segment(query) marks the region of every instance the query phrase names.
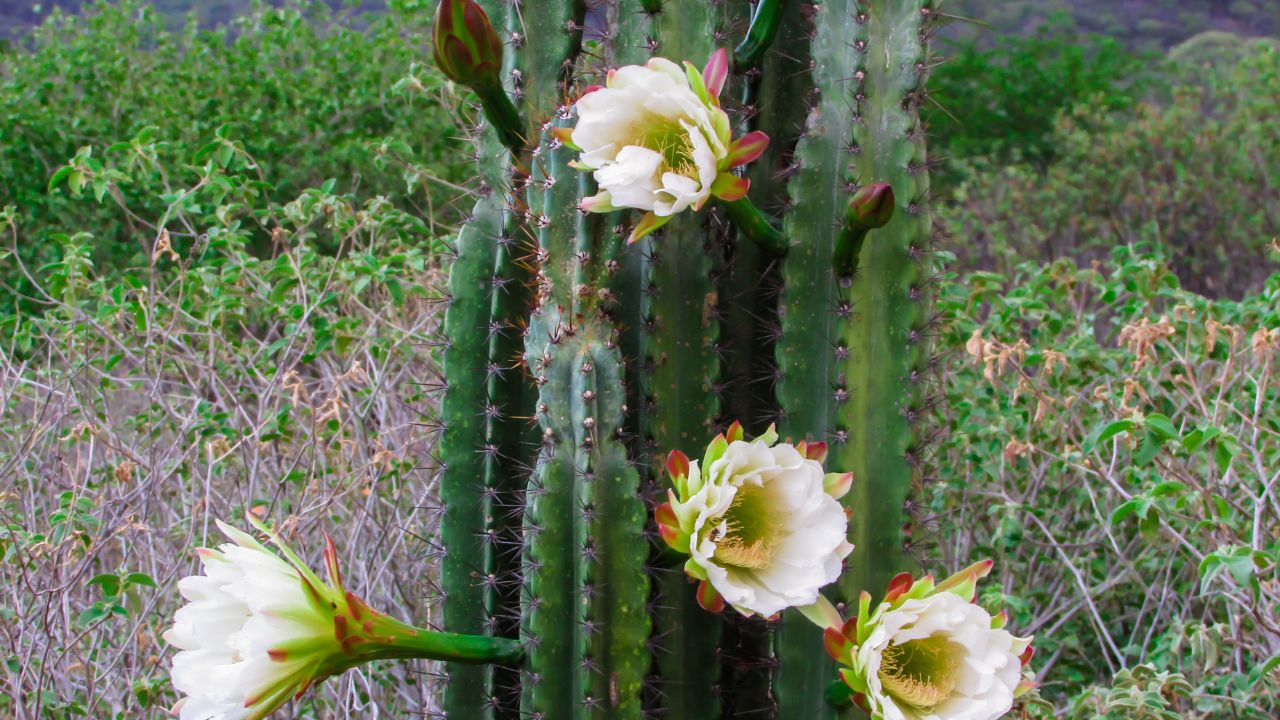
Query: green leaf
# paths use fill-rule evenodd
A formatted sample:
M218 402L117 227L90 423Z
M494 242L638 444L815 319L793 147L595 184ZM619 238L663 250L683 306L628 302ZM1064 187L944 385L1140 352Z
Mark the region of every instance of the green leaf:
M1201 426L1186 434L1182 439L1182 444L1185 450L1189 452L1194 452L1201 448L1203 445L1221 434L1221 431L1215 427L1209 427Z
M1092 451L1100 444L1112 438L1121 433L1130 431L1134 425L1134 421L1130 419L1122 419L1111 422L1097 431L1085 440L1085 451Z
M1177 430L1171 421L1165 416L1161 414L1151 414L1146 417L1146 427L1152 430L1157 434L1161 436L1162 440L1173 440L1179 437Z
M1182 483L1174 481L1165 481L1154 486L1148 494L1154 498L1164 497L1164 496L1182 493L1186 491L1186 485Z
M49 181L47 189L51 193L56 187L70 175L73 170L72 166L68 165L59 168L52 176Z
M1138 511L1145 499L1141 497L1135 497L1123 503L1113 510L1110 519L1111 526L1116 526L1123 522L1127 517Z
M1215 444L1214 456L1219 472L1225 474L1233 458L1239 451L1239 447L1235 440L1227 435L1222 435Z
M150 575L139 572L130 572L124 578L125 585L137 585L155 588L157 586L155 581Z
M1254 669L1250 674L1250 684L1255 685L1268 675L1280 667L1280 653L1272 656L1261 665Z
M121 579L118 575L112 574L99 574L88 581L87 585L92 586L100 586L102 593L106 596L115 596L119 594L121 587Z
M213 141L201 147L196 153L193 158L193 163L199 165L204 163L206 159L210 157L223 144L218 141Z
M81 612L77 618L79 623L83 625L88 625L109 615L109 610L100 604L96 603Z
M1164 438L1149 427L1144 428L1142 439L1134 454L1134 461L1136 465L1143 466L1149 465L1159 453L1163 446L1164 442Z

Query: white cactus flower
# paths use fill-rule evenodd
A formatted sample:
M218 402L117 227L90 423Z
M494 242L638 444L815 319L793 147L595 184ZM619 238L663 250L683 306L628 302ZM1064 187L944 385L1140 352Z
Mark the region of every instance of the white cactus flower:
M376 611L344 589L332 542L327 543L324 554L328 582L322 581L281 539L254 520L254 524L276 544L283 558L246 533L219 522L218 527L235 542L197 550L205 573L182 578L177 585L187 603L176 612L173 625L163 637L180 651L174 656L171 677L174 687L184 696L172 710L183 720L259 720L330 676L378 658L428 658L472 662L511 662L522 653L517 641L480 636L464 636L417 629Z
M687 62L684 68L664 58L653 58L644 65L626 66L609 71L605 87L592 89L574 104L579 120L574 128L559 128L557 136L581 155L574 166L593 173L601 192L582 201L581 208L590 212L610 212L623 207L648 211L629 238L633 242L662 226L673 216L689 208L699 209L713 196L736 201L744 196L750 183L729 171L758 157L768 144L768 136L756 131L732 142L729 119L720 107L718 97L728 73L727 52L717 51L701 73Z
M936 586L930 577L916 581L906 574L895 579L884 602L872 613L869 598L864 592L858 617L841 628L833 627L826 630L826 650L847 667L841 673L859 703L874 720L997 720L1010 711L1016 698L1034 685L1023 677L1023 668L1031 658L1030 639L1018 638L1005 629L1006 616L993 616L973 601L977 580L991 569L991 562L979 563Z
M305 567L287 563L249 535L220 522L219 527L232 541L216 549L202 548L197 550L205 573L182 578L177 585L187 603L176 612L173 625L163 637L180 650L173 658L172 682L185 697L174 710L184 720L236 720L261 718L324 676L333 657L343 654L334 636L334 612L319 606L316 588L329 589Z
M676 488L670 492L670 502L658 509L657 519L667 543L690 556L685 571L700 582L699 601L710 610L718 610L726 603L745 615L772 616L786 608L809 606L819 601L820 589L840 577L844 560L854 547L847 540L847 514L836 499L848 490L851 474L825 473L821 463L827 449L822 443L793 445L778 442L773 429L751 442L743 441L741 427L736 424L709 446L701 467L675 452L667 464Z

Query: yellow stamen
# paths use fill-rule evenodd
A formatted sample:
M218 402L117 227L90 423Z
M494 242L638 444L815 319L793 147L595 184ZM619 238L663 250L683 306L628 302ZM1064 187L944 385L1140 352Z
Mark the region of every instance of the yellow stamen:
M743 487L734 498L724 517L725 529L723 535L713 534L712 538L716 543L715 557L726 564L748 569L763 569L770 566L782 536L782 532L771 526L755 527L762 523L768 525L766 515L749 506L754 493ZM744 512L750 516L752 527L744 527L739 516Z
M879 674L884 687L888 693L916 707L929 708L948 698L955 690L959 672L959 664L951 642L942 637L935 636L887 647L882 656Z
M681 128L672 129L668 128L656 132L647 134L642 141L645 146L651 148L662 156L667 170L688 176L697 177L697 167L693 160L693 149L687 133Z

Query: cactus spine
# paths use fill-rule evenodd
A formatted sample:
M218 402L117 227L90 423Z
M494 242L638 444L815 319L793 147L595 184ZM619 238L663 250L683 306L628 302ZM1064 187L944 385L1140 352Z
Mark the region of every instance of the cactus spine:
M520 672L451 666L442 710L450 718L671 718L837 718L849 713L826 699L835 670L822 651L822 633L792 610L768 620L719 617L702 611L682 571L655 541L645 513L666 494L655 457L674 448L698 454L719 427L739 418L754 433L777 421L781 436L829 443L831 467L854 471L850 531L856 550L841 581L826 590L833 602L849 605L863 588L877 593L904 566L904 509L927 437L917 427L927 408L930 231L923 129L919 121L934 0L761 0L754 9L721 0L625 0L512 2L482 2L506 46L502 85L523 118L515 129L509 112L493 113L479 135L480 197L457 242L447 310L441 484L445 630L521 638L527 653ZM749 172L755 204L780 218L743 215L735 206L681 216L632 247L622 243L639 214L582 215L576 204L595 191L591 178L568 166L575 155L552 131L573 124L571 103L613 66L642 63L651 55L700 64L717 48L736 48L736 68L723 95L736 128L765 130L774 144ZM878 183L891 185L897 208L889 225L860 235L845 275L832 269L837 246L849 238L849 205L857 190ZM755 245L765 229L784 246Z

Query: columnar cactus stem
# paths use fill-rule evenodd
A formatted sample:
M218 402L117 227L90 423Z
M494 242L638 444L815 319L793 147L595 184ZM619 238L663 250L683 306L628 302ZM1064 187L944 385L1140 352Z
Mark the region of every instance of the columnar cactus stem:
M923 449L918 427L926 418L926 384L929 379L930 282L931 224L927 207L928 176L920 114L928 62L926 41L935 0L883 0L862 4L858 11L866 16L867 37L862 121L854 126L853 142L858 149L852 179L859 185L890 183L897 207L887 226L873 231L862 250L860 271L847 295L854 312L840 321L840 344L850 352L842 367L849 402L840 412L848 438L840 466L854 472L855 482L847 504L858 513L850 528L856 548L840 586L840 599L850 600L863 590L879 590L906 565L903 528L908 520L904 508Z
M506 19L505 27L523 27L519 15L496 0L488 0L483 8L474 3L445 0L437 17L451 19L450 26L462 42L480 47L474 55L484 62L456 63L451 73L480 94L491 130L483 135L477 158L488 192L461 236L450 283L451 305L446 314L446 376L453 380L443 403L445 468L441 481L441 498L445 511L440 529L446 548L443 576L446 626L455 631L514 634L514 619L519 611L520 553L502 548L519 539L521 520L517 510L524 490L522 477L533 461L534 440L528 420L533 413L533 392L519 366L523 343L520 331L532 305L534 243L525 224L529 215L525 187L529 173L528 155L503 153L500 143L513 153L523 152L534 129L511 126L519 118L497 73L501 70L515 95L526 98L516 79L528 73L542 78L562 72L562 64L577 42L575 33L565 32L559 61L521 52L518 42L504 60L500 45L494 49L497 32L484 18ZM514 706L501 703L513 690L496 686L494 668L450 666L443 704L446 712L457 717L480 718L513 717ZM527 108L535 112L558 94L559 82L547 81L552 91L534 95ZM437 25L437 56L441 56L442 28Z
M491 459L482 452L486 444L487 426L484 409L490 402L485 374L488 357L492 278L497 242L502 233L502 199L492 193L479 202L457 242L457 251L450 277L451 302L445 317L445 336L452 339L444 354L445 372L451 383L443 398L441 414L444 424L440 453L447 459L440 481L440 499L444 509L440 522L440 535L446 549L441 571L444 593L444 625L452 632L485 633L496 604L492 590L477 580L493 572L493 547L484 541L495 513L486 470ZM483 667L450 667L451 675L445 694L445 707L465 708L476 712L492 694L491 669Z
M811 50L816 97L795 152L794 173L788 185L792 201L783 228L793 244L783 266L784 287L780 303L782 330L777 349L780 378L777 397L785 412L781 426L783 437L829 442L836 467L854 450L847 443L849 428L841 413L847 405L847 382L840 365L848 358L848 348L837 342L838 323L853 314L847 299L841 295L830 263L847 201L845 189L856 160L851 143L859 112L857 77L863 76L868 27L856 0L830 0L817 6ZM781 720L818 720L836 717L822 695L834 668L822 658L813 659L809 649L822 633L792 610L785 614L775 642L780 665L774 684ZM855 523L864 522L864 509L855 507ZM832 218L824 223L814 218Z
M770 424L784 420L786 411L779 403L775 392L779 374L775 356L775 345L782 332L778 317L781 253L767 251L755 243L740 241L734 245L732 262L721 284L720 295L725 306L726 362L725 382L730 390L726 398L726 417L742 419L751 437L765 432ZM764 55L760 68L744 67L741 60L734 59L741 83L743 133L749 130L764 132L772 140L764 155L749 168L752 198L761 209L784 215L790 206L787 188L795 145L807 119L806 101L811 88L808 49L812 29L807 2L770 3L777 7L779 29L773 45L777 50ZM778 716L778 700L771 681L780 668L774 645L774 632L780 623L736 621L732 650L737 659L732 689L735 717L768 718ZM752 28L763 22L769 3L758 3Z
M790 184L793 203L786 228L793 244L784 269L787 280L782 302L783 334L778 351L782 377L778 399L787 410L784 433L829 442L834 465L854 472L854 490L845 500L851 511L851 541L857 546L844 578L831 594L834 601L848 604L859 591L882 587L907 563L903 550L904 506L912 481L913 451L909 419L918 403L917 370L923 370L921 310L929 234L927 218L918 209L924 186L922 132L917 123L925 62L922 23L927 17L925 0L848 1L820 5L812 47L815 83L821 95L797 151L798 169ZM782 668L776 685L783 718L830 718L833 711L820 701L829 669L809 670L790 661L814 640L811 627L785 620L778 644ZM862 272L850 278L859 255L846 231L847 188L879 182L890 183L898 205L894 221L872 234L860 251ZM834 217L831 224L806 223L809 217ZM835 253L841 236L847 244ZM832 268L833 256L843 268Z
M511 671L451 666L444 707L449 717L484 720L689 719L776 717L782 720L832 720L849 716L828 693L837 669L822 651L824 634L794 609L773 618L725 618L705 612L683 571L646 541L645 498L655 507L667 498L653 455L702 449L728 420L740 419L754 436L775 422L784 440L803 441L834 471L853 471L853 490L845 499L855 551L843 576L824 593L846 612L863 588L877 594L905 564L904 505L921 458L930 326L927 179L919 119L933 0L761 0L753 5L710 0L665 3L649 0L484 0L507 50L501 78L523 121L514 144L502 113L485 107L491 126L479 147L485 189L459 241L450 281L443 452L445 630L511 637L516 632L526 651L518 680ZM722 60L703 76L691 69L686 88L711 108L733 96L743 105L725 108L746 152L718 156L710 208L622 210L613 204L614 181L576 145L574 104L613 68L667 58L644 72L669 74L685 60L700 68L715 49L737 46L732 74ZM683 172L696 160L640 117L655 146L634 149ZM661 229L631 246L623 242L636 227ZM500 547L519 536L520 553ZM745 174L734 169L760 156Z

